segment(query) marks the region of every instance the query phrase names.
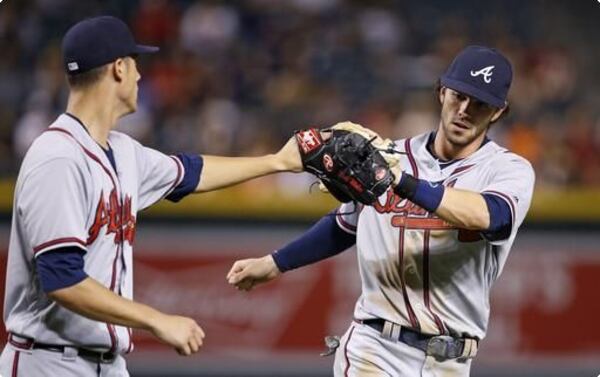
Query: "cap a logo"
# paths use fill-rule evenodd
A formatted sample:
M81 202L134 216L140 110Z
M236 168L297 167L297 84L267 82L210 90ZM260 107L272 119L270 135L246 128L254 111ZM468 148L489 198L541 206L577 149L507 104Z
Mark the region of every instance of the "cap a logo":
M489 84L491 81L491 77L493 74L493 69L496 67L492 65L493 66L488 66L480 70L476 71L471 70L469 74L473 77L476 77L482 75L483 75L483 78L484 82Z
M69 71L74 71L78 69L79 69L78 63L76 62L69 62L67 65Z

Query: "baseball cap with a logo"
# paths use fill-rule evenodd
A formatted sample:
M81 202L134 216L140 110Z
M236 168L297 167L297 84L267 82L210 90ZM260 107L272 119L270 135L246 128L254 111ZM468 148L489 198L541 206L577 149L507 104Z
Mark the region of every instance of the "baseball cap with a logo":
M457 55L447 70L440 79L441 85L475 98L492 106L499 108L504 107L506 103L507 94L511 84L512 78L512 66L508 59L498 51L494 49L482 46L468 46Z
M119 58L133 55L158 52L159 48L154 46L137 45L129 28L122 20L111 16L99 16L81 21L71 27L64 36L62 42L62 48L65 71L71 75L82 73L109 63Z

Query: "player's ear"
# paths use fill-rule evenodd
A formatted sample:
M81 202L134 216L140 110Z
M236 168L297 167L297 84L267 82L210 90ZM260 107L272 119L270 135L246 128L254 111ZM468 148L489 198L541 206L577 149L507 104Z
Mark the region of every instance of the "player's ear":
M494 123L495 122L507 111L508 107L508 103L506 103L506 105L504 107L500 108L497 109L494 113L491 118L490 123Z
M438 98L440 102L440 104L443 104L446 93L447 88L443 86L440 86L438 93Z
M123 81L125 76L126 70L126 63L124 59L120 58L118 58L113 62L111 66L111 70L113 77L115 81L119 82Z

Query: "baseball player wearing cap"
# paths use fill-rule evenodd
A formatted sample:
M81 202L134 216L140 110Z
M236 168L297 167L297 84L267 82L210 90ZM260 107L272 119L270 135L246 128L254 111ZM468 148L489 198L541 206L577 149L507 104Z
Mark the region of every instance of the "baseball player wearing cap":
M10 338L0 358L0 376L128 376L123 355L132 351L131 327L147 330L183 355L195 354L203 342L204 332L193 319L164 313L132 300L132 247L135 235L137 212L165 198L176 202L191 192L205 192L277 171L300 171L301 164L295 143L292 139L276 154L253 158L232 158L183 154L168 156L140 144L126 135L112 130L119 118L136 110L139 74L132 56L158 51L156 47L137 45L126 25L118 19L106 16L84 20L75 25L65 34L62 46L70 92L66 111L33 143L23 161L16 184L8 259L4 319Z
M334 376L468 376L472 358L476 355L479 342L486 334L490 309L489 294L492 284L501 273L513 241L530 205L534 183L534 172L529 162L495 143L486 136L488 128L508 110L507 94L512 78L512 69L508 60L496 50L480 46L470 46L458 54L441 79L438 94L441 107L440 121L436 131L397 141L396 145L406 153L402 158L403 171L396 169L396 184L371 207L344 203L333 216L325 216L305 234L288 245L265 257L236 261L227 276L230 283L246 291L258 284L273 279L283 272L321 260L356 245L363 292L355 305L354 319L337 348L334 365Z

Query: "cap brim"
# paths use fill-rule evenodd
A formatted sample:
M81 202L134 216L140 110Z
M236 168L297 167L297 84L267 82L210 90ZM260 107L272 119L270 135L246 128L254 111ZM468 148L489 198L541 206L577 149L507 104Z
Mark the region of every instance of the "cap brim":
M463 82L443 77L440 80L441 84L446 87L475 98L485 103L497 108L503 108L506 104L504 100L500 99L489 94L475 87Z
M134 52L136 54L144 54L155 53L159 51L160 50L159 47L154 46L142 45L136 45Z

